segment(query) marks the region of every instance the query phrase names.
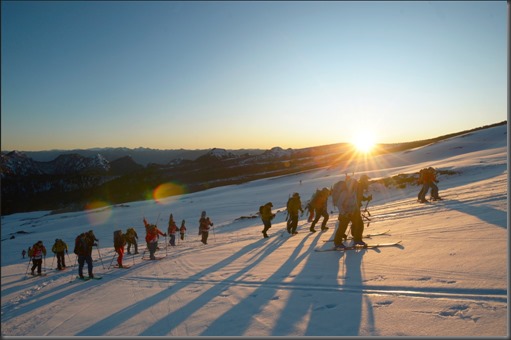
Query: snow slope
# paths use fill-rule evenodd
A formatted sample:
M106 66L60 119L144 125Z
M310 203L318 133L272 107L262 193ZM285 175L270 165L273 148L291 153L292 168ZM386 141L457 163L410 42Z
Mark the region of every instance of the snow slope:
M507 145L507 126L500 126L457 137L414 150L351 163L349 168L334 166L296 175L262 180L164 199L110 206L96 210L53 215L48 212L36 212L2 216L1 302L2 336L389 336L465 336L504 337L508 335L508 308ZM446 200L422 204L415 202L420 187L413 186L402 189L386 189L376 185L369 187L374 198L368 207L373 219L364 233L374 233L390 229L390 235L375 236L367 242L403 241L399 246L344 252L314 252L316 248L329 248L336 224L336 213L332 207L327 232L310 234L305 215L300 219L297 236L289 236L285 231L285 204L290 194L299 192L304 203L317 188L329 187L348 172L366 173L373 179L400 174L411 174L427 166L456 171L456 175L439 177L440 194ZM175 247L166 247L162 236L157 255L166 257L160 261L144 261L140 257L145 247L143 217L165 229L171 212L179 226L182 219L186 220L189 234ZM55 272L53 254L49 251L44 262L46 277L27 278L28 259L21 259L20 251L41 239L50 250L55 238L62 238L70 245L67 271ZM75 235L92 228L100 241L94 252L94 272L104 279L85 282L73 280L77 272L72 246ZM140 255L127 257L123 263L133 265L130 269L110 268L113 257L112 232L117 229L125 229L134 225L139 235ZM259 206L272 200L277 216L266 240L261 237L262 223L256 215ZM198 220L203 209L215 224L207 245L200 244L197 234Z

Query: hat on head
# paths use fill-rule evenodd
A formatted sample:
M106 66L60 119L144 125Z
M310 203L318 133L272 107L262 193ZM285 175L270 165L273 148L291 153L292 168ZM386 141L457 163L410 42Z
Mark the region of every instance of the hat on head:
M299 197L299 193L295 192L293 195L293 197Z
M265 204L271 207L273 207L273 204L271 202L267 202L269 203Z

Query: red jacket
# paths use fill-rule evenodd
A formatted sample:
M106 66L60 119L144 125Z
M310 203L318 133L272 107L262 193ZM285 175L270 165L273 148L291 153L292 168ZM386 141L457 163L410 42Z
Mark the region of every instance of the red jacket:
M158 235L166 236L165 235L165 234L160 231L157 227L156 225L148 225L146 228L146 235L145 239L147 243L154 243L158 242L159 237Z

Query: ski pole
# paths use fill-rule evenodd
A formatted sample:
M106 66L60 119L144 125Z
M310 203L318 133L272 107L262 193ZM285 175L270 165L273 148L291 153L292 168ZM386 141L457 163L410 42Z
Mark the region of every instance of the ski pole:
M52 260L51 268L53 269L54 259L55 261L55 255L56 257L55 252Z
M28 271L30 266L30 264L32 261L32 257L29 257L29 258L26 271L25 275L28 275Z
M68 253L66 249L66 254L68 258L69 263L71 263L71 261Z
M100 260L102 264L103 269L105 269L104 263L103 263L101 255L99 250L99 246L97 244L96 246Z
M166 257L168 254L168 248L167 237L167 233L165 233L165 246L166 244L165 248L166 252Z
M45 262L46 257L44 254L43 259L43 272L46 272L46 260Z
M114 254L110 263L108 267L109 270L110 268L111 267L113 262L117 255L117 252L114 252Z

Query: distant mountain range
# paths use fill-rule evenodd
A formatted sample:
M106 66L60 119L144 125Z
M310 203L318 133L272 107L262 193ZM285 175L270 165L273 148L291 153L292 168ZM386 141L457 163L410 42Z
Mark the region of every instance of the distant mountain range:
M38 210L51 210L57 212L76 210L83 210L90 202L101 201L114 204L147 199L152 196L154 189L163 183L179 183L185 192L194 192L218 186L237 184L257 179L314 170L322 167L339 165L353 157L353 150L349 144L340 143L329 145L298 149L284 149L277 147L267 150L228 150L216 148L205 150L168 150L113 148L61 151L18 152L18 151L2 152L0 157L1 197L1 215ZM505 122L425 140L405 143L380 145L374 152L380 154L407 150L472 131L505 124Z
M95 157L98 153L107 160L112 161L127 156L131 158L137 163L141 165L146 166L151 163L162 164L169 164L177 159L190 160L194 160L212 149L199 149L195 150L175 149L165 150L145 148L137 148L133 149L127 148L95 148L91 149L58 150L38 151L26 151L22 153L36 161L45 162L53 160L60 155L69 154L77 154L86 157ZM230 152L236 155L248 154L255 155L262 154L265 150L255 149L240 149L238 150L230 150Z

